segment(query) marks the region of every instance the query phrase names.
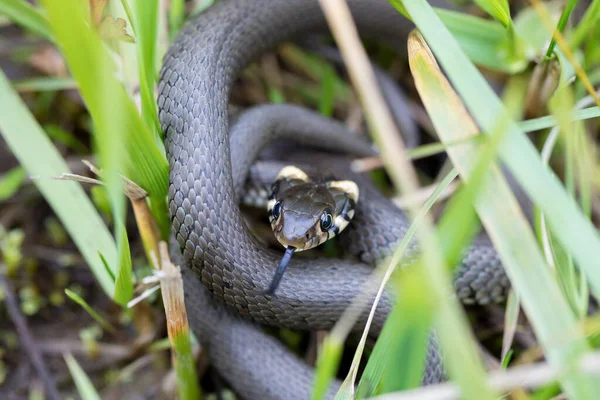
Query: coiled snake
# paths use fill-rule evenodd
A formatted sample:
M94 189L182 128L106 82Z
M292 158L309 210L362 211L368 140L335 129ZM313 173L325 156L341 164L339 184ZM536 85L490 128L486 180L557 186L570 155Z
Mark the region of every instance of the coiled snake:
M314 169L327 168L338 180L351 179L359 185L360 197L352 223L338 237L358 260L294 258L272 297L265 294L282 255L281 251L269 249L250 232L240 211L239 204L247 171L261 147L272 139L287 135L320 147L357 156L373 155L371 148L360 139L349 134L342 125L294 106L264 106L248 111L237 119L230 136L228 106L231 87L239 72L255 58L283 42L327 27L317 0L222 0L186 24L169 49L160 74L158 103L161 126L166 135L166 147L170 170L168 201L173 234L183 254L183 269L188 315L193 329L207 350L214 365L244 398L308 398L312 382L312 370L274 340L262 333L254 323L308 330L329 330L363 286L372 270L373 263L390 253L407 230L409 222L402 212L373 187L368 180L349 171L347 162L340 155L312 158L310 164ZM467 249L455 280L458 296L467 303L486 303L502 300L509 285L496 252L489 243L482 241ZM407 22L384 0L349 0L352 12L361 34L382 38L399 47L405 46L408 29ZM379 306L372 327L373 332L379 332L393 303L391 293L385 293ZM430 351L425 380L440 380L440 360ZM273 179L278 171L265 166L259 175ZM409 253L418 251L413 244ZM364 317L357 326L364 325Z

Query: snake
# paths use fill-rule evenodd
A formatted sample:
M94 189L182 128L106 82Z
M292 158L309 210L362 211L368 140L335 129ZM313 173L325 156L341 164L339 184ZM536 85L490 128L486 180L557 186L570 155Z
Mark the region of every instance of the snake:
M317 0L221 0L202 13L188 20L167 50L159 76L157 104L169 167L168 207L171 222L173 258L182 268L186 307L190 324L214 366L241 397L249 399L309 399L313 380L313 369L274 338L264 333L262 325L314 331L331 329L371 276L375 264L390 255L409 229L410 219L373 185L366 175L353 172L349 166L350 157L372 156L378 152L361 137L353 134L341 123L294 105L265 105L252 108L238 116L230 115L229 104L232 87L242 70L258 57L283 43L311 33L327 31L327 23ZM252 165L264 145L283 138L290 138L318 151L287 149L285 163L308 173L327 171L337 181L353 181L361 198L354 206L355 216L338 238L349 254L345 258L293 257L274 294L266 292L282 258L282 249L270 246L254 234L240 208L249 173L256 181L275 182L283 165L267 161ZM462 260L455 270L454 284L458 298L465 304L487 304L504 300L510 285L500 259L489 240L482 236L465 250ZM402 52L412 26L385 0L348 0L353 17L362 36L384 40ZM423 378L424 384L444 379L442 359L434 343L429 350ZM375 336L380 332L397 296L388 289L383 294L372 321L371 332ZM404 254L407 264L418 256L418 243L413 241ZM363 328L368 315L364 310L355 328ZM333 396L339 384L336 380L330 387L328 397Z

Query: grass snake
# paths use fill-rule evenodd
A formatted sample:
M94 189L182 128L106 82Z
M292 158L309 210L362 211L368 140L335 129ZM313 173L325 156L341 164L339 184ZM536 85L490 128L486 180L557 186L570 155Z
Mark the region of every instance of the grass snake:
M313 32L326 30L327 26L317 0L223 0L186 23L168 50L160 74L158 96L159 116L170 167L168 199L174 246L180 250L186 305L191 326L208 352L212 362L242 397L268 399L309 398L313 370L275 340L261 332L257 324L309 330L329 330L367 281L374 263L389 254L408 229L409 220L363 176L352 173L342 155L314 158L308 167L318 170L328 169L338 179L351 179L359 185L361 195L352 224L338 237L357 259L293 258L275 295L266 297L265 293L283 252L267 248L247 227L239 207L248 170L261 148L274 139L288 137L355 156L374 155L370 146L346 130L343 125L296 106L288 105L256 107L242 114L231 127L228 107L231 88L240 71L257 57L284 42ZM509 284L498 256L489 242L483 239L468 248L456 274L455 284L459 298L466 303L486 303L503 300ZM349 0L360 34L383 39L402 50L411 26L384 0ZM393 304L393 294L386 291L377 310L372 329L375 335L380 331ZM424 381L440 380L440 359L434 350L430 348ZM266 163L253 172L263 179L274 171ZM408 253L416 254L418 246L412 245ZM364 326L366 313L356 326Z

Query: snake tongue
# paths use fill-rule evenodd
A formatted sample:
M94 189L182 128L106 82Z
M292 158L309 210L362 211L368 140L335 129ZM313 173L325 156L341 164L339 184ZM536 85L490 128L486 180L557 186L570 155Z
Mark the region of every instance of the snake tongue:
M265 295L269 296L273 294L277 288L283 275L296 248L291 246L288 246L281 260L277 269L270 285L268 289L265 293Z

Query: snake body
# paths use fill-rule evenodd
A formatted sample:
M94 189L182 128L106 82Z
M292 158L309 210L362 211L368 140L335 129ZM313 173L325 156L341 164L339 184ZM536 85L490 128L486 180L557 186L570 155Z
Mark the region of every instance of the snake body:
M318 136L320 145L359 156L373 154L369 146L355 137L348 136L343 126L292 106L250 112L237 119L230 136L228 106L230 90L241 69L258 56L283 42L327 27L317 0L222 0L186 24L169 49L160 74L158 102L161 127L166 135L165 143L170 169L168 200L173 235L181 251L188 316L192 327L208 350L214 364L245 398L308 398L311 382L310 369L273 340L263 335L254 327L254 323L308 330L329 330L367 281L375 262L390 254L409 227L406 216L373 187L369 180L348 170L348 163L339 157L319 157L311 166L329 168L337 179L351 179L359 185L361 199L352 223L339 238L360 261L336 259L293 259L275 294L267 297L264 293L282 256L281 251L270 250L252 234L244 222L239 206L245 175L254 157L265 143L274 138L286 135L302 140L302 134ZM484 240L467 249L455 279L458 296L466 303L486 303L502 300L509 285L496 251ZM402 17L384 0L350 0L350 5L359 30L367 34L404 44L408 28ZM393 294L385 292L373 321L372 332L379 332L393 304ZM433 355L428 362L428 372L439 378L439 360ZM407 253L414 255L418 250L414 244ZM295 126L289 122L296 120L304 125ZM365 313L357 326L364 325ZM306 129L312 123L316 129Z

